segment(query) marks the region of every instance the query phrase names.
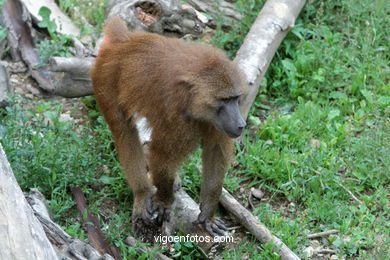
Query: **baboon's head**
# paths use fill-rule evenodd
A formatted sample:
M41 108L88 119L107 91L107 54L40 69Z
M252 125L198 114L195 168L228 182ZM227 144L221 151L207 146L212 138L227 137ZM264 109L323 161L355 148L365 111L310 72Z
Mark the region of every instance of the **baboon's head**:
M233 138L240 136L246 124L241 114L239 105L241 100L246 92L245 84L242 76L236 65L224 56L218 55L218 56L209 58L198 74L198 78L192 80L194 81L192 91L192 100L190 109L190 113L194 118L212 123L218 129L224 132Z

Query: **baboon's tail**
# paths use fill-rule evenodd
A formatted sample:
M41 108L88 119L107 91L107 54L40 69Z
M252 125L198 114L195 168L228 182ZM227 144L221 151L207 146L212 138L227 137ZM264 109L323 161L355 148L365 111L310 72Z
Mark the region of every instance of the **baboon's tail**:
M129 30L127 28L126 24L121 18L117 17L113 17L108 20L108 21L103 30L104 38L104 43L109 43L124 42L129 40L130 38Z

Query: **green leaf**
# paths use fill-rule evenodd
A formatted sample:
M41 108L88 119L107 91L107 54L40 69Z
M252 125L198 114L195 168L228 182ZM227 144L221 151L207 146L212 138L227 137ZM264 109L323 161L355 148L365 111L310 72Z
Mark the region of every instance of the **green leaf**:
M289 59L284 59L283 61L282 59L282 64L285 69L290 72L296 72L296 68L293 62Z
M261 122L259 118L255 116L250 115L249 117L249 121L254 125L258 126L261 125Z
M369 105L372 104L373 104L373 100L372 93L369 91L365 89L363 89L360 91L363 96L364 96L366 100Z
M50 20L51 11L48 7L44 6L42 7L41 7L38 14L42 17L42 21L38 23L38 26L41 28L46 28L48 31L51 37L54 38L53 35L57 28L56 24L54 20Z
M347 99L347 95L343 92L338 91L334 91L330 93L329 96L330 98L337 99Z
M339 116L340 114L340 110L336 109L332 110L331 110L328 115L328 120L330 121L335 118Z
M185 241L183 245L188 248L194 248L194 245L190 242L187 241L186 243Z
M42 17L44 21L50 20L51 11L48 7L44 6L42 6L39 11L38 14Z

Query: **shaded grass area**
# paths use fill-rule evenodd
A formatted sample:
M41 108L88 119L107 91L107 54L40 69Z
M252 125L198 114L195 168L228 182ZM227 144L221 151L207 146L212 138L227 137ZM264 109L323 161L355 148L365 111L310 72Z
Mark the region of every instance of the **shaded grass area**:
M364 1L344 1L309 1L297 22L296 26L281 45L270 67L249 117L249 125L244 134L243 145L237 148L236 162L225 178L225 187L238 197L240 188L256 187L267 193L267 200L257 203L253 213L292 249L304 258L303 250L310 245L307 234L337 228L341 233L320 241L324 247L334 249L339 257L367 259L372 258L385 259L389 252L390 229L389 224L390 132L389 37L390 20L386 18L390 11L384 0ZM112 242L119 247L124 257L152 258L153 252L143 254L122 244L125 238L131 231L130 223L132 196L122 176L120 166L116 159L110 133L103 119L94 110L90 110L91 121L63 121L60 115L64 112L61 104L53 102L40 102L25 109L26 100L16 98L6 112L0 115L0 138L19 182L25 191L34 186L44 193L54 217L70 234L85 239L70 191L71 186L80 185L85 193L93 213L99 216L104 230ZM236 3L246 17L230 29L229 33L217 29L213 42L233 57L263 2L241 0ZM249 235L237 237L235 245L229 245L223 254L227 258L241 258L276 259L280 258L272 250L273 245L261 245ZM181 171L184 187L194 197L198 196L200 180L199 170L200 160L198 151L186 162ZM191 244L176 244L175 257L181 259L200 258L199 254ZM363 204L356 203L347 190L359 198ZM89 106L89 99L83 101Z

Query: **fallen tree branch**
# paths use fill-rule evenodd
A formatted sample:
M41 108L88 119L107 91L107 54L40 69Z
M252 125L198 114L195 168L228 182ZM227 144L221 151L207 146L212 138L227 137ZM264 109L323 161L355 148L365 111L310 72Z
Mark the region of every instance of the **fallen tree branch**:
M275 246L273 250L281 255L281 259L295 260L300 258L287 247L280 239L273 235L271 233L261 222L259 222L258 218L254 216L244 207L232 196L224 188L220 200L220 201L224 208L234 215L235 218L262 243L272 242Z
M78 239L72 238L50 219L50 217L44 201L44 196L36 189L31 189L31 193L26 195L25 196L28 202L33 210L35 215L39 221L43 228L49 240L56 250L57 251L58 259L63 259L65 260L74 259L81 260L79 259L100 260L114 260L110 255L106 254L102 256L100 254L97 250L87 243Z
M40 59L35 47L35 44L32 35L32 25L26 8L18 1L12 0L8 0L4 2L3 10L4 24L8 31L8 41L10 44L11 53L14 59L18 60L22 59L26 64L32 77L37 81L42 89L51 92L53 91L53 83L52 81L53 77L52 73L40 67Z
M56 72L67 72L75 74L81 74L88 75L90 69L95 59L91 57L71 57L67 58L61 57L54 57L49 60L49 67L51 71Z
M76 57L65 58L63 57L54 57L49 60L49 69L54 72L61 72L63 73L58 73L57 80L55 83L52 93L63 97L73 98L74 97L81 97L93 94L92 82L89 76L89 71L95 59L91 57L84 57L86 58Z
M0 229L1 238L0 241L0 259L57 259L57 253L49 241L39 221L34 215L33 211L26 200L17 182L0 143L0 146Z
M354 195L349 189L339 182L336 181L336 183L346 191L352 198L353 199L354 199L360 206L363 202Z
M293 1L287 0L268 0L263 7L247 35L234 60L238 65L245 75L249 86L249 93L241 103L241 112L246 119L250 109L257 95L261 82L276 51L282 41L289 31L294 25L296 17L298 16L306 1L304 0L297 0Z

